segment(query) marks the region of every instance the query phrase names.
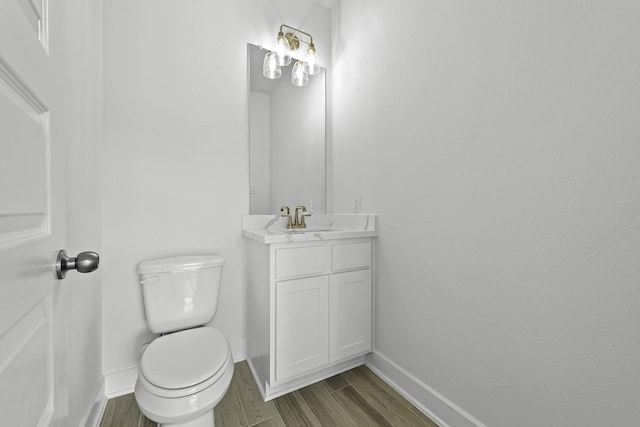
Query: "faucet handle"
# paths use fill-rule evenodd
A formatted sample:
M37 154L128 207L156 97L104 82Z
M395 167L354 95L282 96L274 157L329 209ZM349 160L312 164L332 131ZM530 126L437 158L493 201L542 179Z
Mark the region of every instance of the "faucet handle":
M290 210L288 206L282 206L280 210L281 212L281 217L288 217L288 220L287 229L295 228L293 226L292 218L290 212ZM286 209L286 213L284 213L285 211Z
M301 216L300 227L302 228L306 228L305 218L306 216L310 216L313 214L309 213L303 213Z

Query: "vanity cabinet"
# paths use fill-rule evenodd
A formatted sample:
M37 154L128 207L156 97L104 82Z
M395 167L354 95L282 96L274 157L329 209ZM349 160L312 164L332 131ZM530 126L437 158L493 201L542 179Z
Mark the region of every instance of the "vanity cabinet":
M248 362L266 400L273 398L359 365L363 363L365 354L371 351L372 335L372 239L366 238L296 243L285 243L266 245L249 241L249 254L247 298Z

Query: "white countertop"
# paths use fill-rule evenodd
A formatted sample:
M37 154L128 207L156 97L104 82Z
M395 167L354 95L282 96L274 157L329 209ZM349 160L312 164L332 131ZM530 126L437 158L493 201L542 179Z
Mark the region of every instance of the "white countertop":
M307 229L286 230L288 219L277 215L243 215L242 221L243 225L243 236L264 244L299 242L356 238L371 237L377 236L376 223L376 215L370 214L320 214L306 217L305 221L307 225Z

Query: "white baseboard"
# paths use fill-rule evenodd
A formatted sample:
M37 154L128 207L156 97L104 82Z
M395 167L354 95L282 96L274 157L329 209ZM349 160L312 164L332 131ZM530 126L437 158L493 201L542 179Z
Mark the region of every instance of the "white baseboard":
M429 386L377 351L373 351L367 358L365 364L373 371L394 388L420 410L442 427L486 427L485 425Z
M239 341L231 341L230 344L232 354L234 363L246 360L247 358L247 340L241 340Z
M135 387L135 383L137 379L138 371L138 367L134 366L126 369L105 374L105 382L104 393L109 399L133 392ZM247 355L247 347L246 340L230 342L230 345L234 363L245 360Z
M138 367L134 366L126 369L105 374L105 396L110 399L133 392L138 373Z
M261 384L259 380L259 376L258 376L254 367L251 361L251 359L247 358L246 360L251 372L255 382L261 395L262 399L266 401L265 396L266 396L265 389L265 384Z
M95 396L94 403L85 416L82 421L80 425L87 427L98 427L102 419L103 414L106 407L107 399L105 395L105 381L104 377L97 391Z
M269 383L265 383L265 393L263 397L266 402L312 384L354 368L360 366L364 363L365 356L361 355L350 359L336 363L312 373L279 384L272 387Z

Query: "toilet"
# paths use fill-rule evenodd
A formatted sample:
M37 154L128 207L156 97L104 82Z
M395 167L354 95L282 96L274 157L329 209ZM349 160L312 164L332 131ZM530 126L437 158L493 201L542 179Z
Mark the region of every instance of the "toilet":
M224 396L230 385L234 369L233 360L228 341L218 330L207 325L213 318L217 310L222 268L225 260L215 255L191 255L158 259L141 262L138 268L142 290L146 320L149 330L162 335L150 343L144 351L140 362L134 395L140 409L146 417L162 426L201 427L214 427L214 408Z

